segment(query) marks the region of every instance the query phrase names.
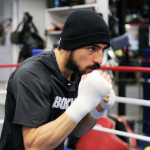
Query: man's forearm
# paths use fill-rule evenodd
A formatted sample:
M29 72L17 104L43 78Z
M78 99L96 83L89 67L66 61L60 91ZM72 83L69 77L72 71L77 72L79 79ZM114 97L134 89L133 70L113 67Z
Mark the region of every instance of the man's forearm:
M73 130L72 134L78 137L82 136L84 134L93 128L97 121L97 119L92 118L90 114L87 114L78 124L74 130Z
M97 119L93 118L92 115L91 116L89 112L85 117L81 120L73 131L72 134L76 135L77 136L81 136L93 128L97 121ZM103 113L104 109L102 108L100 104L96 107L96 108L99 113L101 113L99 112Z
M23 127L23 134L25 149L28 150L40 150L42 149L47 150L51 150L57 147L72 131L75 127L77 123L72 120L64 113L60 117L53 121L37 128L35 128Z

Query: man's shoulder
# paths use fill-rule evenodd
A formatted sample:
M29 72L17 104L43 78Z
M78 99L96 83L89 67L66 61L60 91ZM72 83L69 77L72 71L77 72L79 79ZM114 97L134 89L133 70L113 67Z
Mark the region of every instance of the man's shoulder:
M43 65L41 66L47 65L51 65L52 59L53 51L47 51L43 52L28 58L24 61L23 62L21 65L21 66L28 67L26 66L31 67L33 66L34 68L34 65L39 65L39 66Z
M42 79L42 81L46 80L51 77L49 76L54 73L53 61L51 59L51 52L42 52L44 53L37 54L37 57L36 55L25 60L14 72L11 77L12 78L21 78L19 77L26 79L24 78L29 79L29 77Z
M54 65L52 58L52 56L53 52L51 51L47 51L49 52L43 52L34 56L31 57L27 59L20 65L18 69L23 70L32 70L30 71L34 70L35 72L37 71L42 72L43 70L46 71L44 70L49 70L49 71L55 68L53 67Z

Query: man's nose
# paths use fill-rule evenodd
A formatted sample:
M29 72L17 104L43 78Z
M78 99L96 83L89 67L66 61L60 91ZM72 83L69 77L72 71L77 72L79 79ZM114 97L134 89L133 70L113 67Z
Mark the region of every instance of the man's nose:
M102 64L103 57L103 53L104 52L100 51L96 53L95 52L94 58L94 62L99 63L97 64Z

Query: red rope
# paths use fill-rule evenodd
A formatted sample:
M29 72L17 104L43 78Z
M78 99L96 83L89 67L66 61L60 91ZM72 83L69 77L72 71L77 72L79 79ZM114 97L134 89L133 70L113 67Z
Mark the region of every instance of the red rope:
M101 68L99 69L106 70L118 71L123 72L141 72L150 73L150 67L135 67L121 66L110 66L112 67L106 66L101 66Z
M0 68L6 68L17 67L21 64L19 63L17 64L0 64Z
M99 69L104 70L118 71L123 72L141 72L150 73L150 67L136 67L122 66L101 66L101 68ZM19 63L17 64L0 64L0 68L4 68L17 67L21 64Z

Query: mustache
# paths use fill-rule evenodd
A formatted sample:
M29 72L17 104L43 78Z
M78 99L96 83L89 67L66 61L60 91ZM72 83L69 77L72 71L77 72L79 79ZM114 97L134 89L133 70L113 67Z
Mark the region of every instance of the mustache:
M96 63L96 64L89 66L86 68L93 69L97 69L101 67L100 64Z

